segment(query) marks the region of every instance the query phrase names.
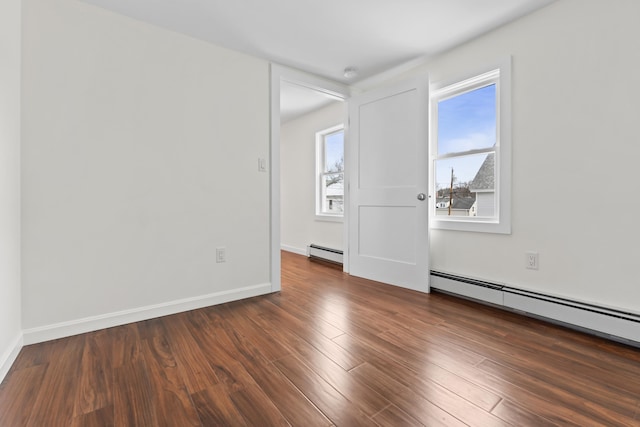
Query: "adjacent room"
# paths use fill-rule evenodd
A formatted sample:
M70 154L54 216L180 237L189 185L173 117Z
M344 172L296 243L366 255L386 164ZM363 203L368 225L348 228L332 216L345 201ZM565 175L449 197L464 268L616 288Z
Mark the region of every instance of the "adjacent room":
M633 0L462 0L313 2L296 0L226 2L222 0L4 0L0 5L0 426L254 426L258 425L379 426L489 426L640 425L640 292L635 265L638 200L633 195L640 149L637 139L640 2Z

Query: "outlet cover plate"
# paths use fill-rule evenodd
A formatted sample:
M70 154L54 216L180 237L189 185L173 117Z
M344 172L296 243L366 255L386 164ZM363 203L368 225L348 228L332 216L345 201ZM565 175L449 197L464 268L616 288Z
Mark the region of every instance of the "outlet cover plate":
M539 254L536 252L526 252L525 257L525 267L528 269L534 270L538 270L539 268Z
M226 262L226 248L224 247L220 247L216 248L216 262L218 263L222 263Z

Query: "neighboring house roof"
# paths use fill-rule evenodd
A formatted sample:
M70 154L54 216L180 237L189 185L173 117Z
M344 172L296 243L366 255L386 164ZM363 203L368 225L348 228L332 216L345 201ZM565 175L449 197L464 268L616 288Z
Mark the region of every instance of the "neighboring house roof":
M344 194L344 186L342 182L341 182L333 184L333 185L326 187L326 195L329 196L343 196Z
M470 191L475 192L480 191L495 190L495 153L489 153L469 186Z
M454 197L453 202L452 209L461 209L466 210L470 209L475 202L475 198L470 197L458 198ZM449 197L444 197L436 199L436 203L449 203Z

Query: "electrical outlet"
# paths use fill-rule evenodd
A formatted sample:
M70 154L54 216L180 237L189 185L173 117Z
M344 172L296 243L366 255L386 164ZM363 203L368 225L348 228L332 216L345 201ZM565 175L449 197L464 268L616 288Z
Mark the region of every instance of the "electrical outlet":
M539 257L537 252L526 252L525 257L526 255L525 262L525 266L527 269L538 270L539 266Z
M216 262L218 263L222 263L226 262L226 248L224 247L218 247L220 248L216 248Z

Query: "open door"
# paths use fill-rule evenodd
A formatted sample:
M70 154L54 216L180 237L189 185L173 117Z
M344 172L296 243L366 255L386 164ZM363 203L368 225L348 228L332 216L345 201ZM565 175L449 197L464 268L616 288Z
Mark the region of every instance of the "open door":
M428 178L428 80L424 78L405 82L389 87L364 93L349 100L349 127L348 162L350 170L348 226L349 250L349 271L352 275L420 291L428 292L428 202L427 198Z

